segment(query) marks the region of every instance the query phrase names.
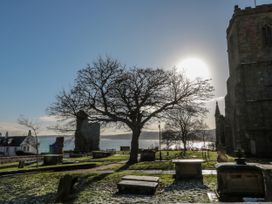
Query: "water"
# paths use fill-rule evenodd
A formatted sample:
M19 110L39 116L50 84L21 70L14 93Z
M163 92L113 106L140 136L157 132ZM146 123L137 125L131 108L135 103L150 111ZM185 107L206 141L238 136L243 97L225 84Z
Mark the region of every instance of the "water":
M131 140L129 139L109 139L101 138L100 141L100 149L102 150L111 149L120 150L120 146L130 146ZM49 152L49 145L54 143L57 136L39 136L38 139L40 144L39 147L39 151L40 153L45 152ZM139 143L139 148L145 149L149 149L157 147L159 143L158 139L145 139L141 140L140 138ZM74 137L72 136L65 136L64 139L64 150L73 150L74 148ZM192 148L200 148L204 146L204 143L199 141L188 141L187 147ZM181 142L177 142L177 144L174 144L170 146L171 149L182 148L183 148L183 146ZM206 142L204 147L208 147L209 144L212 144L212 142ZM166 148L166 145L162 144L162 149Z

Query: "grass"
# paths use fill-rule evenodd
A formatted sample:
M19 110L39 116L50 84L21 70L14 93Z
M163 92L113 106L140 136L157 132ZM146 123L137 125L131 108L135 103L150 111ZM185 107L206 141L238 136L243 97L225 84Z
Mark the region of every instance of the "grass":
M80 162L82 163L68 164L63 164L43 166L38 166L38 168L35 166L30 166L22 168L15 167L0 169L0 173L6 172L10 173L14 173L22 171L28 172L28 171L30 172L34 170L37 171L41 170L45 170L49 168L51 168L48 170L53 170L55 168L61 167L66 168L64 167L78 166L88 164L93 164L97 166L100 166L106 164L103 162Z
M129 203L138 201L140 203L151 203L155 199L161 200L170 199L169 202L173 199L178 199L179 202L190 202L192 198L188 195L191 195L191 188L181 186L181 190L172 191L172 186L175 185L172 175L152 175L160 177L160 184L158 192L155 196L125 196L116 194L117 190L117 184L121 177L128 174L127 172L120 172L109 174L89 173L72 173L80 178L76 184L74 192L69 198L68 203ZM4 202L32 203L53 203L56 195L58 183L60 178L66 174L63 172L55 172L51 173L24 174L8 177L2 177L0 185L0 203ZM216 183L216 176L204 176L204 185L198 187L197 191L200 196L194 197L194 201L201 202L207 202L206 193L207 188L215 189ZM145 175L138 173L132 173L136 175ZM167 198L163 197L168 196Z
M162 160L170 160L178 158L196 158L202 159L204 157L202 156L203 152L201 151L197 151L187 150L186 152L186 156L184 157L182 155L182 151L180 150L172 150L166 151L168 150L162 150L161 155L162 153ZM217 158L217 152L213 151L209 151L207 154L209 155L209 160L216 160ZM156 152L156 159L159 160L160 158L160 151Z
M115 162L127 160L129 159L129 155L127 154L124 155L117 154L107 157L96 159L91 159L91 161L106 161Z
M132 170L152 170L150 169L159 170L174 170L174 165L171 161L172 159L181 158L198 158L202 159L202 151L194 151L188 150L186 156L187 157L181 157L181 151L173 150L168 151L164 150L160 153L162 153L162 159L165 161L159 161L159 152L156 152L156 157L157 161L151 162L140 162L136 164L132 165L127 169ZM89 156L74 158L64 158L64 161L74 161L79 163L71 164L63 164L63 166L70 166L84 164L95 164L99 166L108 164L121 161L125 161L129 159L129 152L117 152L117 154L108 157L96 159L93 159ZM206 161L202 164L202 169L215 169L216 160L217 156L217 152L211 151L210 150L209 155L210 160ZM6 171L10 171L15 172L21 170L23 170L13 166L17 163L11 163L0 165L0 172ZM105 170L116 170L123 167L123 164L117 164L110 167L105 168ZM36 169L36 164L24 167L25 171ZM39 166L39 169L43 169L48 167L43 166ZM229 157L230 161L234 161L232 157Z
M17 165L20 163L18 162L10 162L8 163L0 164L0 168L3 168L11 166Z
M174 164L170 161L149 161L147 162L140 162L132 165L127 169L132 170L170 170L174 169Z

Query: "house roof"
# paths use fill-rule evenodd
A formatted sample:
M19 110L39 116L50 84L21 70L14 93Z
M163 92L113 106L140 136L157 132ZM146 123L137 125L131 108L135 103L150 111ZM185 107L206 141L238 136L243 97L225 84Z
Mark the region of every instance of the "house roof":
M25 140L26 136L12 136L10 137L0 137L0 146L20 146L23 141Z

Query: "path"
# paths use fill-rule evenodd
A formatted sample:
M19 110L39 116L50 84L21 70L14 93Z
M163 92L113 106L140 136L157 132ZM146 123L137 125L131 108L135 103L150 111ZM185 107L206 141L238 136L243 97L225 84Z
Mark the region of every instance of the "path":
M73 172L90 172L107 173L112 173L117 172L117 170L112 170L110 169L119 164L124 164L128 161L121 161L113 163L105 165L104 165L89 169L85 169L71 170ZM174 175L175 174L175 170L129 170L125 169L123 170L118 170L119 173L120 172L134 172L148 174L170 174ZM218 171L214 170L202 170L202 175L216 175Z

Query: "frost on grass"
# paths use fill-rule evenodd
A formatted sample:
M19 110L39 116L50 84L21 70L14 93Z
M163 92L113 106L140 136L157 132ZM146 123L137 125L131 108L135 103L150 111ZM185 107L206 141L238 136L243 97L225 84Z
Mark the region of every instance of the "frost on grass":
M207 192L215 189L216 183L216 176L213 175L209 176L204 176L204 184L198 181L187 181L175 183L171 175L154 175L156 176L160 176L161 180L160 185L155 195L151 196L131 195L122 195L118 194L116 185L122 176L126 175L126 171L121 173L104 174L94 173L78 174L79 178L78 182L76 183L74 193L69 197L69 202L74 203L165 203L188 202L209 202L207 195ZM27 174L1 178L0 189L0 203L8 202L15 203L53 203L56 195L59 179L66 173L40 173L38 174Z

